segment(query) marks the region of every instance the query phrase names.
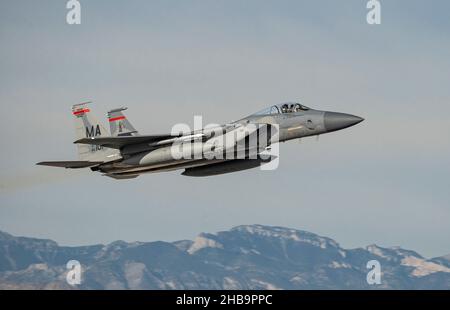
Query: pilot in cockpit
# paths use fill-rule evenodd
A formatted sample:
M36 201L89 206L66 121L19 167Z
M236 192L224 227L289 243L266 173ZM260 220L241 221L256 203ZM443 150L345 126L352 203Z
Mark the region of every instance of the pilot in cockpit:
M286 103L281 106L281 113L292 113L304 111L307 111L309 108L300 104L301 103L294 103L290 104Z

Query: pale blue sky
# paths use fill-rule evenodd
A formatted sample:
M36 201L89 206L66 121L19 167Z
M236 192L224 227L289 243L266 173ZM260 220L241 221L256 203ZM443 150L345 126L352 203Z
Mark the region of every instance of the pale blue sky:
M193 237L201 231L214 232L242 224L282 225L310 231L331 237L346 247L356 247L376 243L383 246L399 245L416 250L429 257L450 253L450 195L449 191L450 161L450 26L448 1L382 1L382 25L367 26L365 0L343 1L126 1L96 0L82 1L82 25L70 26L65 23L66 1L8 1L0 0L0 92L2 136L0 206L0 229L14 234L55 239L62 244L88 244L118 240L173 240ZM180 122L193 123L193 115L203 115L206 122L224 123L282 101L299 100L313 108L351 113L364 117L366 121L353 128L298 143L294 141L281 145L280 169L272 172L254 170L211 178L186 178L177 172L142 176L134 180L120 182L86 171L70 171L34 166L37 161L76 159L70 105L92 99L94 113L104 119L107 109L126 105L130 119L141 132L149 134L169 132L173 124Z

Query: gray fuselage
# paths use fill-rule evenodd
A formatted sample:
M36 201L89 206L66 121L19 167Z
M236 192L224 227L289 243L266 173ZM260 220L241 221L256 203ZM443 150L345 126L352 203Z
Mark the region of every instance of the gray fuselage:
M122 160L103 164L92 170L98 170L108 174L125 177L137 175L143 173L184 169L217 164L227 160L225 157L219 158L205 158L204 156L192 158L174 158L173 145L182 139L195 142L202 148L212 143L213 139L224 139L225 135L246 129L253 124L276 125L277 142L284 142L290 140L327 133L346 128L361 122L363 118L348 114L315 110L304 107L298 109L292 108L285 109L285 105L279 105L247 117L233 123L214 128L215 135L211 136L212 129L204 129L188 133L165 143L160 141L157 145L145 144L133 146L133 151L128 155L127 149L122 150ZM265 147L269 147L272 142L269 138ZM274 134L274 128L270 134Z

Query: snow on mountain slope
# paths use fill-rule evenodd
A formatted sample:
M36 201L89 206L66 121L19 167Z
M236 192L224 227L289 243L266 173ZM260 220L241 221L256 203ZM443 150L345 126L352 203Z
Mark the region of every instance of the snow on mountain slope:
M67 261L74 259L81 262L83 269L83 283L75 288L86 289L378 289L450 289L450 261L444 257L426 259L416 252L396 247L386 248L371 244L368 248L343 249L334 240L305 231L287 228L258 225L245 225L215 233L201 233L193 240L183 240L175 242L132 242L117 241L109 244L78 247L63 247L50 240L16 237L0 232L0 289L25 288L54 289L73 289L65 281ZM382 270L382 285L370 286L366 281L368 261L374 259L380 262Z

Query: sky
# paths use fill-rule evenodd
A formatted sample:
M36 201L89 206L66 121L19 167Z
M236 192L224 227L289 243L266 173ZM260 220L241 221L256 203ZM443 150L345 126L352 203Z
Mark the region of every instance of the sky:
M244 224L263 224L297 228L333 238L345 248L363 247L373 243L383 246L401 246L431 257L450 254L450 121L450 2L445 0L423 1L409 0L381 1L381 25L367 25L365 0L331 1L190 0L180 1L147 1L81 0L81 25L67 25L65 1L0 0L0 91L2 144L0 156L0 230L13 234L52 239L63 245L106 243L116 240L141 241L192 239L200 232L216 232ZM251 170L208 178L181 177L181 171L144 175L132 180L117 181L86 170L67 170L34 165L42 160L77 160L71 105L92 99L92 111L106 124L106 112L112 108L128 106L127 117L144 134L168 133L176 122L193 125L194 115L202 115L205 123L227 123L279 102L298 101L316 109L349 113L364 117L365 121L352 128L321 136L283 143L280 147L280 167L274 171Z

